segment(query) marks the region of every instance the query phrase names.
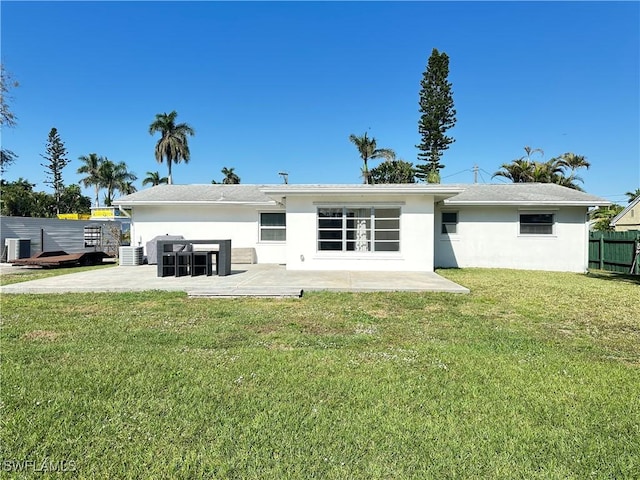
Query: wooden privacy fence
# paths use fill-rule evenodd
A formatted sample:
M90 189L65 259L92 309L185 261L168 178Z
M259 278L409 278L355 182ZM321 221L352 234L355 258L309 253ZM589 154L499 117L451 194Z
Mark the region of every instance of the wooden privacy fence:
M629 274L640 274L640 258L635 258L638 256L640 245L640 231L610 232L604 232L594 231L589 233L589 268Z

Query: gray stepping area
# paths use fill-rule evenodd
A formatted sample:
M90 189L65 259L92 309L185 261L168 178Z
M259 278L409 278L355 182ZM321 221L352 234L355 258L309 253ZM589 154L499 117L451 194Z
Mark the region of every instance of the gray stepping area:
M156 265L120 266L74 273L13 284L0 287L0 294L19 293L115 292L126 292L154 290L187 292L194 296L234 296L271 296L300 296L302 292L315 291L369 292L380 291L396 291L469 293L468 289L442 277L433 272L368 272L346 271L289 271L282 265L264 264L242 265L232 265L232 274L224 277L212 276L157 277ZM5 265L0 268L0 274L4 275L18 268Z

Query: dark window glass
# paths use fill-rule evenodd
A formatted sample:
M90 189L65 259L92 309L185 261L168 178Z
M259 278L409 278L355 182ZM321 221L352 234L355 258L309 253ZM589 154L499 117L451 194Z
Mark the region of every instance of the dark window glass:
M554 214L520 214L520 234L547 235L553 234Z

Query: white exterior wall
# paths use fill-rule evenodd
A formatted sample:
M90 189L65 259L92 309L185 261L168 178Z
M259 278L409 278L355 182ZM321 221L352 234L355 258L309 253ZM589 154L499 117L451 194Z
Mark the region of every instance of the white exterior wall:
M283 209L264 208L253 206L222 206L192 205L177 205L169 206L155 205L153 206L137 206L132 209L131 244L145 247L147 242L159 235L181 235L186 239L231 239L233 248L256 248L257 263L284 263L286 242L259 242L259 216L260 212L281 211Z
M487 206L468 206L456 207L436 206L434 237L436 267L477 267L556 271L585 272L588 266L588 224L586 220L587 207L530 208ZM519 235L519 213L542 213L553 213L555 222L553 235ZM441 211L458 211L457 234L441 234Z
M414 195L412 196L369 196L365 198L356 196L291 196L286 199L287 221L287 241L286 262L288 270L341 270L364 271L433 271L433 196ZM341 207L346 206L377 206L392 207L397 206L401 208L400 225L400 252L322 252L317 250L317 208L321 206Z

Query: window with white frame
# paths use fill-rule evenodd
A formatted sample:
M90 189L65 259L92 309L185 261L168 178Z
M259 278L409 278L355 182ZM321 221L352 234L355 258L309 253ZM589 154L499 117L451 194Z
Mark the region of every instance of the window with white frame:
M458 212L442 212L442 219L441 234L454 234L458 233L457 231L458 217Z
M317 211L318 216L317 229L317 251L368 252L398 252L400 248L400 207L320 207Z
M553 213L520 213L520 234L525 235L552 235L554 232L555 217Z
M282 242L286 240L286 216L285 212L264 212L260 214L260 241L265 242Z

